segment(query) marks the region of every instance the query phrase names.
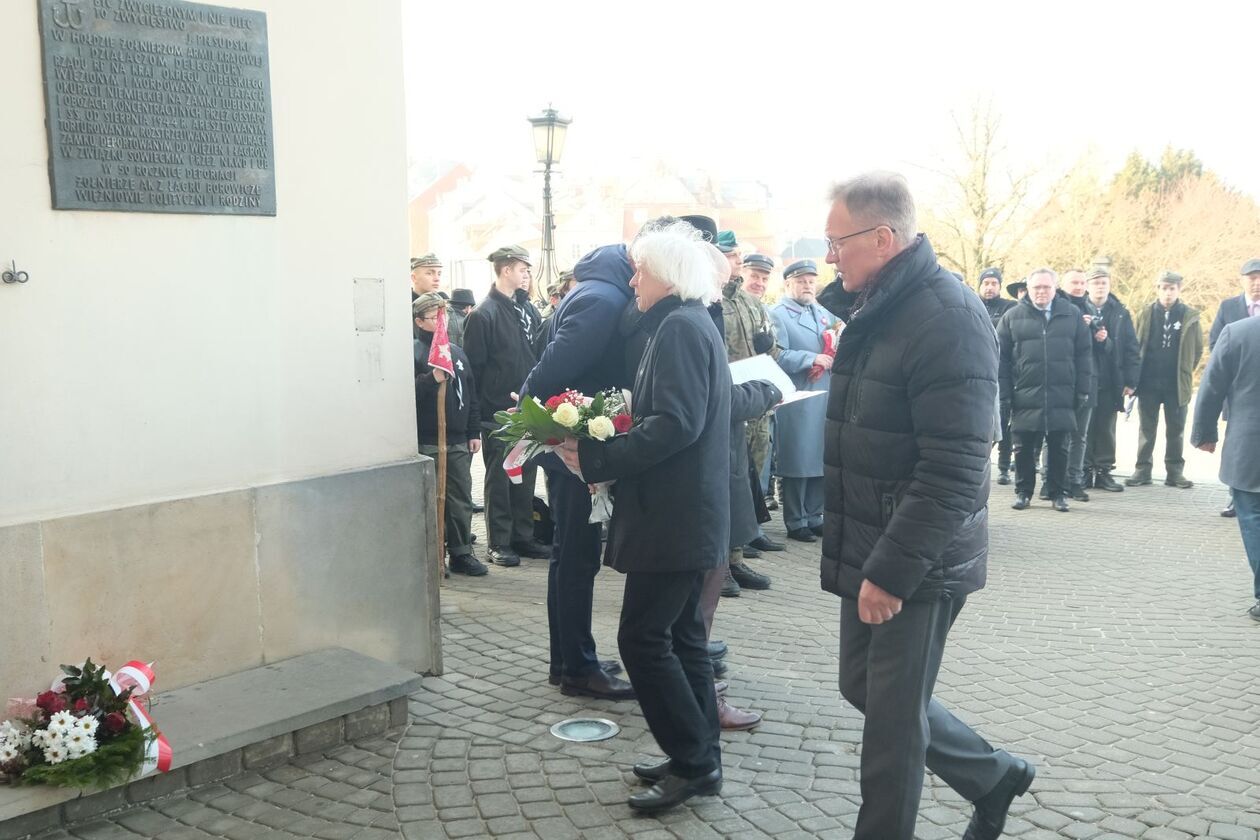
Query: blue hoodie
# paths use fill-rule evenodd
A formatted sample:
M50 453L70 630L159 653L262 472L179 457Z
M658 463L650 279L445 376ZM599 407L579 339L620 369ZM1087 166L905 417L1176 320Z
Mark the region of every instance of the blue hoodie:
M618 331L622 314L633 297L629 282L633 274L625 244L601 246L587 254L575 265L576 286L563 300L551 321L547 347L521 389L522 396L529 393L542 401L571 388L593 397L597 392L620 386L624 361L624 343Z

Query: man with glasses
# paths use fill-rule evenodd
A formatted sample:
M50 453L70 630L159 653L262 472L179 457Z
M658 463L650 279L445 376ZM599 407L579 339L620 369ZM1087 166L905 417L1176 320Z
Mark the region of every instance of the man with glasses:
M993 747L931 697L948 632L970 594L984 587L988 548L987 507L998 371L998 344L987 313L977 296L941 267L926 237L917 233L916 207L902 177L877 171L836 185L827 222L828 260L841 274L845 291L857 294L831 370L825 432L825 505L821 586L840 597L840 691L865 716L860 763L862 803L855 828L854 840L913 840L925 765L976 807L964 840L993 840L1001 835L1011 803L1029 788L1035 772L1027 762Z
M784 521L789 539L811 543L823 535L823 462L821 445L826 415L825 400L807 399L783 407L776 414L776 473L782 483ZM785 268L785 297L770 311L780 352L777 360L799 391L823 391L827 389L836 346L838 320L817 302L817 267L812 260L801 260Z

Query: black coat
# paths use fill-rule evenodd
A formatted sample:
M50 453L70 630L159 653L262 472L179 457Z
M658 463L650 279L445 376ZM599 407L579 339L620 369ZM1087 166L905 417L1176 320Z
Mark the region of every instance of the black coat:
M1109 335L1104 342L1096 342L1091 334L1096 380L1096 392L1095 411L1111 411L1116 412L1124 410L1124 387L1130 387L1136 389L1140 375L1141 363L1140 351L1132 319L1126 307L1114 295L1110 295L1101 308L1096 308Z
M991 320L993 327L996 329L1001 317L1012 308L1017 305L1017 302L1012 300L999 297L991 299L982 299L982 302Z
M1248 299L1245 293L1223 300L1218 309L1209 333L1209 350L1213 349L1224 327L1229 324L1247 317Z
M989 455L992 444L997 387L997 341L982 301L939 264L927 239L923 236L886 265L873 280L875 292L854 313L840 338L830 380L824 448L825 511L821 574L822 588L843 597L856 598L864 579L903 599L926 601L969 593L984 587L988 546Z
M1091 332L1082 319L1080 310L1065 296L1057 296L1052 300L1050 320L1026 298L1002 317L997 330L1001 357L1000 370L1001 402L1011 408L1011 429L1015 432L1076 431L1076 409L1087 402L1094 389L1093 353Z
M447 422L447 444L465 443L480 436L480 414L476 384L467 358L460 348L451 344L452 361L456 374L456 379L449 379L445 403ZM413 340L413 352L418 440L419 445L438 445L437 399L439 386L428 363L433 334L422 330L419 338Z
M620 572L678 572L716 568L729 551L730 489L731 382L725 344L702 304L668 295L644 315L639 325L650 337L634 383L632 406L634 424L628 433L603 442L587 439L578 442L582 476L589 482L617 481L612 490L615 502L605 562Z
M510 394L521 392L525 381L537 361L532 342L542 320L522 290L515 293L516 303L493 286L485 299L469 313L465 321L463 349L472 367L480 397L480 413L484 429L498 429L492 419L495 413L518 405ZM530 321L529 334L523 327L515 305L523 306Z

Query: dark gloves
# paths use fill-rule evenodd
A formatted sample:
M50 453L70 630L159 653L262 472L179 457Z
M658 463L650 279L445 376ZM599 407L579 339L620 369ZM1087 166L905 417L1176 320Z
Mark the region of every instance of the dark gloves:
M775 343L773 336L767 332L761 332L754 335L753 340L753 349L756 354L764 354L769 352L773 347Z

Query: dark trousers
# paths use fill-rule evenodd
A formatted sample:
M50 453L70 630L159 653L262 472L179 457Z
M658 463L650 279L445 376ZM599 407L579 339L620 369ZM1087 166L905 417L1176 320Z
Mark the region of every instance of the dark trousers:
M1068 431L1042 432L1026 432L1014 431L1015 443L1014 453L1016 476L1015 491L1019 494L1032 495L1036 487L1037 459L1041 441L1044 437L1048 468L1045 483L1050 497L1055 498L1066 491L1069 439L1072 433Z
M1091 416L1086 447L1086 467L1096 473L1109 473L1115 468L1116 458L1116 440L1117 412L1113 410L1096 408Z
M594 581L600 568L602 548L599 525L590 525L591 497L587 485L570 473L546 469L544 473L555 528L548 577L547 598L551 671L570 677L581 677L594 671L598 666L595 642L591 631Z
M967 599L904 602L902 611L889 622L870 626L859 619L856 600L842 599L840 626L840 690L845 699L864 714L860 776L862 800L853 840L913 840L923 781L925 765L967 800L974 801L993 790L1014 761L1007 752L996 749L932 698L948 632Z
M1233 489L1232 493L1238 522L1247 559L1252 572L1254 597L1260 603L1260 492Z
M472 501L471 456L466 443L448 445L447 450L446 496L444 514L444 539L450 558L472 554L471 523L473 505ZM420 445L420 453L437 460L439 449L436 445Z
M1165 465L1168 475L1180 475L1184 468L1183 448L1186 407L1181 405L1175 392L1171 394L1147 391L1138 396L1138 409L1140 422L1139 443L1136 466L1139 471L1144 470L1149 473L1151 469L1160 410L1162 406L1164 416L1166 445L1165 454Z
M671 772L685 778L696 778L721 767L719 724L711 663L699 604L705 571L672 573L629 572L626 577L618 639L621 656L646 721L659 746L671 760Z
M706 641L711 637L711 632L716 610L720 601L720 593L729 569L729 561L732 556L742 559L742 548L736 548L731 551L730 555L724 556L719 566L706 572L703 579L700 601L700 607L704 628Z
M507 444L487 433L484 437L482 453L485 467L484 490L485 517L489 548L509 548L511 543L533 540L533 499L535 490L537 467L531 463L523 469L521 484L513 484L501 466L509 448Z
M1005 406L1000 409L1000 418L1002 438L998 444L998 467L1000 471L1008 471L1011 466L1013 443L1011 427L1011 410L1009 406Z
M1092 403L1076 408L1076 430L1070 433L1069 442L1067 476L1066 485L1069 489L1084 485L1084 469L1088 436L1088 430L1093 412Z

